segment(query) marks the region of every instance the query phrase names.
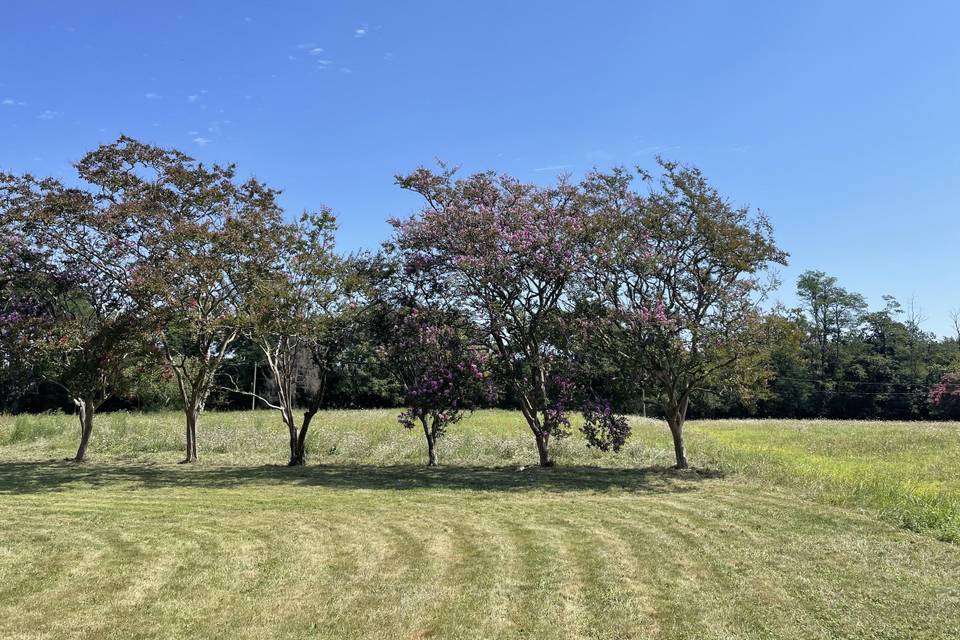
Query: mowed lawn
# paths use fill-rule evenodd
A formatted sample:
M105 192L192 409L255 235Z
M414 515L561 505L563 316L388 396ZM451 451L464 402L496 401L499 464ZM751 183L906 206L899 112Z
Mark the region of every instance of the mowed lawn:
M269 412L208 414L199 426L200 464L178 465L182 435L179 414L99 416L87 465L62 462L73 450L78 429L70 416L0 417L0 638L960 638L960 426L948 424L758 421L692 422L688 440L695 471L673 472L667 428L655 421L635 420L635 438L620 455L597 455L575 436L556 447L558 468L535 469L535 449L517 414L487 410L454 427L440 449L442 468L425 469L422 435L396 426L396 410L322 413L310 441L310 467L285 468L285 430Z

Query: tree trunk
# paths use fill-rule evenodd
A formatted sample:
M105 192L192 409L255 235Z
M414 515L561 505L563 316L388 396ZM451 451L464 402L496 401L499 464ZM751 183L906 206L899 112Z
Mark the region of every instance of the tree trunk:
M688 468L688 464L683 436L683 429L684 421L682 417L676 413L668 417L668 422L674 445L676 461L675 469L684 469Z
M196 409L192 408L186 411L186 456L182 463L195 463L198 459L196 437L196 429L199 413Z
M550 467L555 464L549 455L549 432L545 431L538 418L536 412L529 401L522 397L521 407L521 411L531 430L535 437L539 458L539 465L542 467Z
M305 440L306 440L307 427L305 426L300 429L298 434L291 441L291 456L287 466L304 466L306 463Z
M81 436L78 450L73 460L76 462L83 462L85 459L90 437L92 432L95 409L91 401L83 399L77 399L75 402L78 408L78 414L81 430Z
M549 433L541 432L535 434L536 443L539 457L539 465L542 467L550 467L554 466L554 462L549 455Z
M288 427L289 439L290 457L288 462L288 466L295 466L303 464L300 454L299 446L298 429L293 415L284 413L284 421Z
M315 411L308 411L304 413L303 422L297 434L295 427L291 433L291 457L288 466L304 466L306 463L306 442L308 430Z
M438 464L436 449L436 436L432 429L429 426L426 417L421 417L421 420L427 444L428 454L428 466L437 466Z

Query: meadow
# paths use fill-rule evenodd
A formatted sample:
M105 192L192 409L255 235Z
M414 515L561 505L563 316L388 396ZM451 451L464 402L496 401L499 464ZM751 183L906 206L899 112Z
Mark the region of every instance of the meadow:
M317 417L308 445L309 467L286 468L285 431L273 412L214 413L204 416L199 429L201 462L183 466L180 413L99 415L86 465L63 462L75 449L78 428L72 415L0 416L0 638L617 638L960 638L960 428L957 424L805 421L702 421L688 424L691 471L673 471L669 432L658 420L633 419L634 437L620 454L598 454L575 436L556 445L556 468L538 469L533 442L518 413L482 410L452 429L440 446L440 468L426 469L422 434L397 427L395 410L325 412Z

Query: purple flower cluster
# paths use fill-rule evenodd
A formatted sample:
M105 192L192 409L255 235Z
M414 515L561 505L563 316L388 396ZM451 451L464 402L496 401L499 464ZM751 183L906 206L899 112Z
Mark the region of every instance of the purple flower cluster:
M618 452L625 443L631 432L631 428L628 421L625 417L614 413L609 401L593 401L585 404L582 409L584 424L581 430L585 435L588 445L605 452L611 450Z
M560 440L570 435L571 424L568 414L569 408L573 401L575 390L575 386L572 380L562 375L554 375L551 381L552 403L544 410L544 430L556 439Z
M662 301L658 301L652 308L642 308L639 312L641 320L646 323L652 323L660 325L665 325L670 324L670 319L667 314L666 309Z
M488 372L487 353L471 347L465 336L455 328L445 324L430 314L413 310L406 314L392 327L389 344L385 348L385 356L394 366L403 385L407 409L397 417L403 427L412 428L420 421L428 419L435 431L440 434L446 426L458 422L466 412L473 410L480 401L492 401L495 397L495 390Z

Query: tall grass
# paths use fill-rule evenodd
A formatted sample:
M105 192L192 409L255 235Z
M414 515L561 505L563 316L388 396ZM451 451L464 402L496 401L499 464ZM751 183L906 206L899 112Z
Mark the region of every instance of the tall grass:
M800 489L809 495L831 504L868 509L886 520L915 531L929 532L944 540L960 542L960 426L956 423L908 423L865 421L814 421L741 420L696 423L692 431L700 459L726 471Z
M886 520L915 531L929 532L943 540L960 541L960 429L957 424L759 420L691 422L687 431L692 464L799 490L805 495L830 504L869 510ZM322 412L315 418L308 441L308 456L312 464L415 465L425 461L425 448L421 432L404 430L396 422L397 409ZM537 453L521 416L514 411L479 411L452 428L439 445L440 464L466 466L535 466ZM282 464L288 457L286 431L273 411L207 413L200 422L199 438L202 463L246 465ZM97 416L89 454L94 460L116 458L172 461L178 458L183 445L183 416L176 412L144 414L118 412ZM629 444L618 454L602 454L586 447L578 433L553 445L557 464L615 468L666 467L673 463L671 442L666 427L658 421L633 418L634 433ZM0 459L21 460L70 456L76 447L79 427L74 416L59 414L0 416Z

